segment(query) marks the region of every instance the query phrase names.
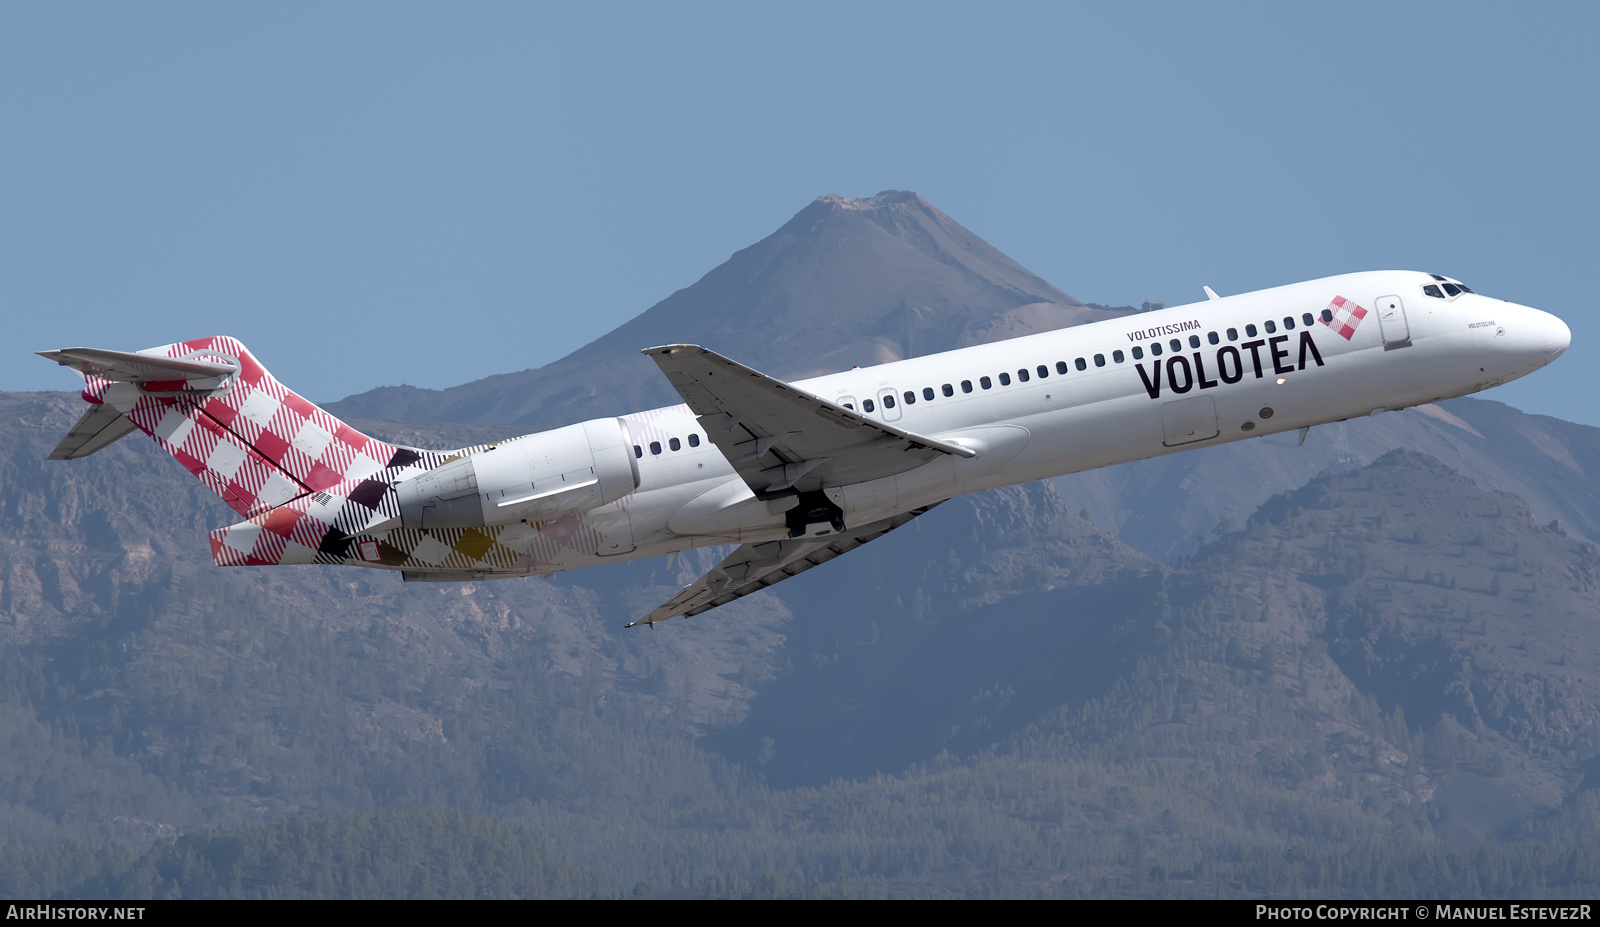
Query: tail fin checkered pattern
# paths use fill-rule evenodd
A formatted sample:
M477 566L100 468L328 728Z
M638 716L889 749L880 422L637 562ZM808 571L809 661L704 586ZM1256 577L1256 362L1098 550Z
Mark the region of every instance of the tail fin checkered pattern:
M218 336L168 345L148 352L173 358L211 360L237 364L238 370L220 389L206 393L185 391L183 382L143 385L129 408L119 410L245 518L263 514L294 498L368 476L417 456L414 452L365 436L292 391L273 377L236 338ZM92 403L108 402L112 382L90 374L82 397Z

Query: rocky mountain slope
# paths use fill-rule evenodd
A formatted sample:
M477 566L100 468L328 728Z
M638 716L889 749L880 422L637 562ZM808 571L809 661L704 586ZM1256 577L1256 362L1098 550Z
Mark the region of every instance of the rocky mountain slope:
M1521 412L1494 401L1468 397L1382 415L1313 428L1302 447L1293 434L1274 436L1077 474L1052 481L1072 506L1087 508L1096 522L1116 532L1125 542L1159 559L1171 560L1193 552L1219 523L1242 524L1269 496L1295 489L1320 472L1365 465L1398 448L1425 452L1485 487L1514 494L1530 501L1542 520L1559 519L1572 535L1600 541L1600 510L1596 509L1594 474L1600 474L1600 429Z
M619 627L710 562L640 563L532 580L444 587L405 585L386 575L334 569L224 570L209 565L202 532L232 515L148 444L126 441L88 460L59 464L42 458L74 412L68 394L0 396L0 610L1 819L5 837L47 844L60 838L148 840L279 818L438 804L515 821L615 885L738 884L854 886L871 894L1229 894L1207 862L1222 845L1243 862L1259 847L1367 854L1368 841L1474 839L1586 814L1600 667L1592 651L1596 548L1533 516L1526 501L1485 490L1425 454L1392 453L1364 468L1316 476L1177 565L1152 560L1080 517L1050 483L957 499L850 557L708 615L648 632ZM1239 861L1227 879L1266 878Z

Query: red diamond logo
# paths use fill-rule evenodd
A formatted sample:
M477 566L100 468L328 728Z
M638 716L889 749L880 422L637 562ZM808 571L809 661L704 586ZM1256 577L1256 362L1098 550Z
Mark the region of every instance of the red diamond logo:
M1350 340L1358 326L1368 313L1366 309L1352 301L1336 295L1324 312L1323 323L1346 340Z

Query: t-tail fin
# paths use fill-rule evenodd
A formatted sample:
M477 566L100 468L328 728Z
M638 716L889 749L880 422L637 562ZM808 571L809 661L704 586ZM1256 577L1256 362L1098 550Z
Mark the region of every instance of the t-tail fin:
M292 499L364 479L392 467L402 467L420 460L420 453L366 436L280 384L236 339L220 335L132 353L82 348L65 349L40 355L82 372L87 382L82 397L93 406L51 456L57 459L87 456L137 428L147 434L245 518L262 515Z

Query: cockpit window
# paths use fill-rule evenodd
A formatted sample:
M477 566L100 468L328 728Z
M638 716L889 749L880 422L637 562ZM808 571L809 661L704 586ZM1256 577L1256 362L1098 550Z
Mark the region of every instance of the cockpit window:
M1472 289L1454 280L1434 274L1429 274L1437 283L1426 284L1422 288L1424 294L1432 298L1447 299L1452 299L1464 293L1476 293Z

